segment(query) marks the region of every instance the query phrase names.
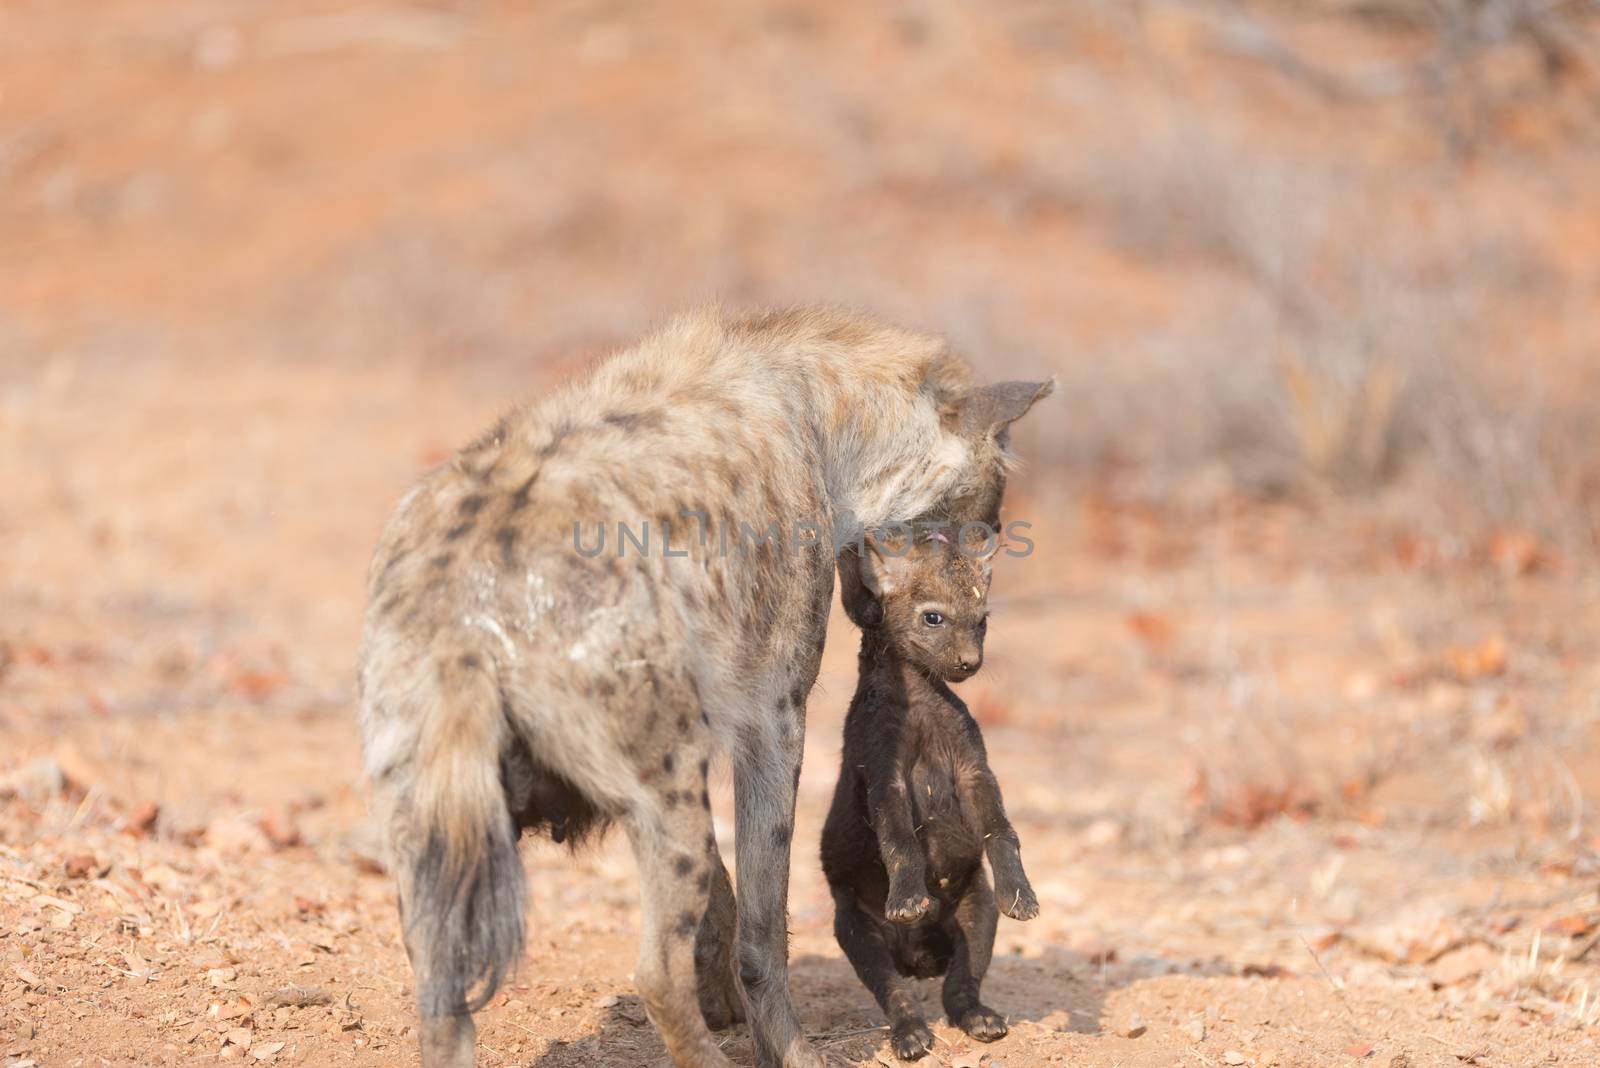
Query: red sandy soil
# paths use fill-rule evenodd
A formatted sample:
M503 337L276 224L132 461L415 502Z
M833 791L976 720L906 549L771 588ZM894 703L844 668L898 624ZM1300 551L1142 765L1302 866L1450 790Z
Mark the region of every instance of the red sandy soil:
M690 5L635 14L590 5L115 3L9 3L0 17L0 926L0 1065L416 1064L407 966L365 807L351 691L365 561L384 516L410 480L510 404L684 302L849 298L950 333L1007 376L1073 367L1238 294L1235 272L1196 253L1142 257L1073 193L1072 144L1114 145L1124 124L1182 125L1169 90L1236 124L1241 141L1394 169L1437 165L1437 132L1396 103L1355 111L1290 90L1273 71L1205 48L1201 22L1153 4L1136 50L1115 7L1055 16L1018 3L987 17L947 4L876 21L849 7ZM1044 911L1028 925L1003 920L986 996L1012 1020L1008 1039L978 1047L941 1024L937 1064L1006 1066L1594 1064L1600 1055L1600 843L1589 817L1600 795L1593 566L1519 528L1450 535L1391 501L1264 504L1205 483L1153 506L1118 483L1036 462L1017 477L1008 512L1036 523L1037 553L997 573L989 665L962 689L982 723ZM520 973L482 1016L480 1064L545 1066L661 1064L665 1053L632 989L638 890L623 842L580 855L528 842L530 944ZM1431 206L1450 219L1517 229L1565 300L1501 292L1493 330L1539 339L1554 369L1579 367L1599 289L1592 161L1567 144L1570 100L1504 118L1496 136L1536 162L1477 161ZM891 1063L877 1010L838 952L815 852L853 677L854 633L839 616L811 708L791 899L794 996L817 1044L852 1064ZM1315 20L1293 31L1325 56L1410 54L1414 41ZM1018 440L1025 455L1045 457L1092 402L1069 393ZM714 798L726 853L731 829L724 769ZM736 1028L725 1048L751 1064L748 1034Z

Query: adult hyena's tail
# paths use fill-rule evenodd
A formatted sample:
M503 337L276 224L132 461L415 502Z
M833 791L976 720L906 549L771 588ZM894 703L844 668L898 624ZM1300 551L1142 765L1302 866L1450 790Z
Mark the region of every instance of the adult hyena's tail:
M410 796L403 803L414 848L399 874L405 903L406 938L416 974L418 1007L423 1017L459 1016L482 1008L520 958L524 941L524 874L516 849L518 831L508 807L501 767L511 734L491 665L477 653L465 652L442 659L437 668L438 689L423 712L415 756L416 772Z

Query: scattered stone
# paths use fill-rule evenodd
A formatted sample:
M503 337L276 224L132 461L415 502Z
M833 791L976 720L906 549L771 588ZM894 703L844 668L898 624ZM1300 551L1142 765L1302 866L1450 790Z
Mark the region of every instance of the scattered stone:
M324 1005L331 1005L333 999L329 993L320 987L291 985L272 992L263 998L263 1004L269 1007L300 1007Z
M1246 1062L1246 1057L1241 1051L1235 1050L1228 1050L1223 1053L1223 1059L1226 1064L1234 1066L1244 1065Z
M1483 943L1473 943L1445 953L1429 969L1429 978L1436 987L1454 986L1474 979L1497 964L1500 958L1492 948Z
M109 868L103 869L97 859L91 854L78 854L68 857L64 862L64 868L66 876L73 879L83 879L102 874Z
M279 849L294 847L303 844L303 838L292 813L286 808L270 809L262 814L258 822L259 829L273 847Z
M241 817L222 817L211 822L206 828L204 837L207 845L219 853L230 855L244 855L267 852L271 849L271 844L257 822Z
M155 802L146 802L132 811L124 822L124 831L138 837L145 837L152 834L160 814L160 806Z
M1117 949L1113 946L1099 942L1089 941L1075 943L1071 946L1072 950L1082 955L1088 964L1099 966L1116 962L1117 958Z
M1206 1023L1202 1017L1195 1017L1186 1024L1184 1031L1190 1042L1195 1043L1202 1042L1206 1036Z
M0 779L0 799L19 797L29 801L44 801L59 795L65 790L67 779L65 773L57 761L47 756L22 767Z
M65 788L76 794L82 794L95 784L103 779L103 775L97 765L88 759L71 742L64 742L55 749L52 756L66 778Z
M1362 951L1391 963L1406 964L1424 964L1433 962L1446 953L1462 945L1465 940L1456 922L1435 908L1422 907L1388 924L1372 928L1347 931L1345 936Z

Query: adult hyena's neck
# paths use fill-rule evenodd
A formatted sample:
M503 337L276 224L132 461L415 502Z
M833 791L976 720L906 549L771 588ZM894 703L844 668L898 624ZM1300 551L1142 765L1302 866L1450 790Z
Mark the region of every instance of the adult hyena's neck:
M971 475L972 445L950 428L952 407L970 385L968 369L939 339L835 313L809 311L743 321L739 328L765 350L784 387L802 395L816 454L820 460L837 535L853 538L866 528L918 518L957 491Z
M968 478L972 451L965 441L940 429L936 414L909 409L900 433L874 434L872 426L830 444L826 456L831 503L837 525L848 540L855 540L863 531L893 523L907 522L936 510L942 501L956 493Z
M678 438L698 444L741 439L760 469L751 471L783 508L824 507L836 540L854 540L864 528L917 518L960 489L971 474L973 447L950 427L955 406L971 387L968 369L938 338L886 326L866 318L826 310L808 309L734 318L710 310L677 318L627 356L602 367L577 399L561 402L592 424L618 421L630 413L617 411L619 396L645 409L666 399Z

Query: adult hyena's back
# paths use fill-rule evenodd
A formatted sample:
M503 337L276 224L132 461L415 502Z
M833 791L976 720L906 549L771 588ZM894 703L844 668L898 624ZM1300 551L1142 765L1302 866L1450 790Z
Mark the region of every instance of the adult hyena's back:
M522 751L600 813L618 813L650 801L634 770L671 742L672 733L709 725L724 745L766 723L764 703L801 701L812 680L831 593L831 553L738 541L742 522L762 532L770 522L830 521L818 431L832 414L843 368L827 371L845 346L871 346L872 329L849 320L785 321L730 327L711 317L685 320L543 402L518 410L407 494L385 529L372 562L363 666L363 729L368 769L382 799L389 781L409 785L430 758L429 720L493 718L475 731L502 748L482 759L519 764ZM500 699L466 707L440 694L442 673L456 671L465 657L490 681ZM649 542L643 553L631 542L619 556L621 526Z
M513 414L412 491L391 519L374 558L369 587L368 658L384 664L426 661L439 648L466 643L494 661L508 690L550 688L576 698L605 697L608 684L632 693L639 674L646 689L695 684L715 721L720 691L796 684L778 669L819 643L832 587L830 542L839 517L826 478L850 457L824 455L828 441L860 438L835 426L847 411L858 421L897 418L894 397L910 404L943 350L932 340L845 317L807 313L726 323L714 316L688 316L635 350L603 364L590 378ZM788 539L800 521L819 522L819 548L792 552ZM740 539L745 525L762 535L775 522L781 543ZM644 554L630 541L619 558L621 526L649 541ZM672 550L687 557L667 557L662 538L670 530ZM378 686L387 668L363 676Z

